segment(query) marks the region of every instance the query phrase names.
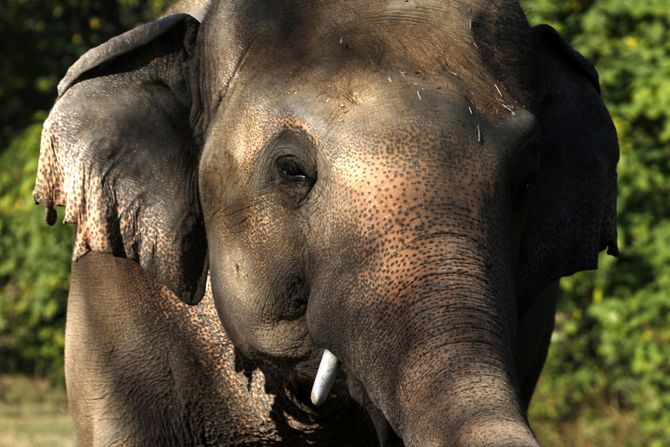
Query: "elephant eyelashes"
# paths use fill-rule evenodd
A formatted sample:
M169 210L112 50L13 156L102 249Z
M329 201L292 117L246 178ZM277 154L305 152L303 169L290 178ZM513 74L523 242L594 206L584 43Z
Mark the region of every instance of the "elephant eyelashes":
M291 183L301 183L309 181L311 184L312 180L306 173L304 169L294 157L290 156L284 156L277 160L276 164L279 175L284 181Z

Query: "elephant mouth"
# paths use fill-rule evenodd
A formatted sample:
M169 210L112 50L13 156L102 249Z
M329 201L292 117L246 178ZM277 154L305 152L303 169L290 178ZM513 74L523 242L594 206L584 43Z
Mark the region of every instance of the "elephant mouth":
M344 368L338 366L335 372L328 374L334 383L323 401L316 405L310 400L309 389L310 383L300 379L297 374L286 380L286 376L273 374L269 371L263 371L266 378L266 392L274 395L272 409L270 415L278 427L290 428L292 433L285 432L286 436L314 441L318 445L375 445L379 439L377 425L374 415L376 411L381 414L367 398L361 384L355 383L353 391L350 376ZM343 433L347 433L352 444L341 444L339 440ZM357 436L363 436L365 443L361 444ZM387 424L384 418L381 424ZM331 354L331 360L336 357Z

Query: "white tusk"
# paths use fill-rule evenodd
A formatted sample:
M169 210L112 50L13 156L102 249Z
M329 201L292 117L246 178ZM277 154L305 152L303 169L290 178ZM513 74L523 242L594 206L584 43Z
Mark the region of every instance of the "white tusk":
M312 403L317 406L323 403L326 399L334 383L337 373L338 360L336 356L326 349L323 354L312 389L310 398Z

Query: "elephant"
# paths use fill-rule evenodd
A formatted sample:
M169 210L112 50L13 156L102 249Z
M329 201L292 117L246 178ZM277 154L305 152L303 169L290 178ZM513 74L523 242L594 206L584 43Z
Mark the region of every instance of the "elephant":
M45 207L46 221L55 224L58 206L65 206L64 222L74 224L73 257L66 329L65 370L70 408L81 445L539 446L527 418L527 409L547 353L553 327L559 278L596 267L601 250L617 256L616 203L617 134L601 96L596 68L548 25L530 26L517 0L367 1L231 0L180 2L165 15L114 38L82 55L60 82L58 97L44 125L34 199Z

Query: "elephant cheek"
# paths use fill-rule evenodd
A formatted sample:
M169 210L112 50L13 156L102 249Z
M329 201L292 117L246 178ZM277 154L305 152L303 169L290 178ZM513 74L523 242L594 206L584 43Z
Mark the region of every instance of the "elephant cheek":
M211 259L211 270L210 274L213 299L218 316L220 321L231 340L236 347L243 352L248 354L251 348L246 341L247 337L244 336L244 332L240 326L242 318L234 318L235 314L241 312L236 309L240 307L239 291L235 282L230 280L224 269L222 259Z

